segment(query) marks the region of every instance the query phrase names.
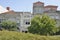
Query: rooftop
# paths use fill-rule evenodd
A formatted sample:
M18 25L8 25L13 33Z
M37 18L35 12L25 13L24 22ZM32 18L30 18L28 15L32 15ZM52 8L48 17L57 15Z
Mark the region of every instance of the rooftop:
M52 5L49 5L45 6L45 8L57 8L59 6Z
M39 2L35 2L32 4L45 4L43 2L37 1Z

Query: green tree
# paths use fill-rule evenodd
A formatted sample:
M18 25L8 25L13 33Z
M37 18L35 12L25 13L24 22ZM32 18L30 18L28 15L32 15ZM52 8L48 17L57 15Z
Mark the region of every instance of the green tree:
M36 17L32 18L31 22L31 26L27 28L29 29L28 30L30 33L43 35L52 35L55 31L56 33L56 25L54 24L56 24L55 20L46 15L37 15L39 16L34 16Z
M3 29L11 31L16 31L17 30L17 26L16 22L10 21L2 21L4 22L0 22L2 23L0 24Z
M56 28L58 29L57 32L54 34L56 35L60 35L60 26Z

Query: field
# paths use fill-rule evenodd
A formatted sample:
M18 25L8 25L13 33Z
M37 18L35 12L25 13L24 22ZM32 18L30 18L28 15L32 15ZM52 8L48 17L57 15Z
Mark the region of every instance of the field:
M34 34L28 33L23 33L11 31L0 31L0 40L60 40L60 36L42 36Z

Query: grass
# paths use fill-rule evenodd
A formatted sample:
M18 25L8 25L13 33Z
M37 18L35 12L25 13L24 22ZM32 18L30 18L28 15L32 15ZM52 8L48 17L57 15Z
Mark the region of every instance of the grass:
M27 33L23 33L11 31L0 31L0 40L60 40L60 36L42 36L34 34Z

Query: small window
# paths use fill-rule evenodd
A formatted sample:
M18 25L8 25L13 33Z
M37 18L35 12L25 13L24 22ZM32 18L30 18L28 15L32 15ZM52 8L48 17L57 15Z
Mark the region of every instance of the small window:
M25 31L26 34L28 31Z
M21 32L27 33L29 31L23 31Z
M30 23L31 22L27 22L25 23L29 25Z

